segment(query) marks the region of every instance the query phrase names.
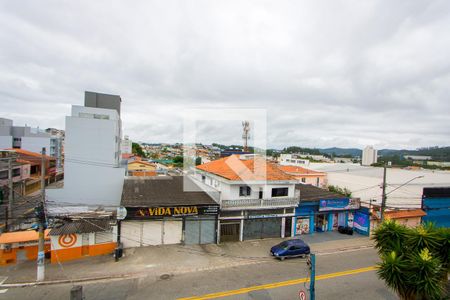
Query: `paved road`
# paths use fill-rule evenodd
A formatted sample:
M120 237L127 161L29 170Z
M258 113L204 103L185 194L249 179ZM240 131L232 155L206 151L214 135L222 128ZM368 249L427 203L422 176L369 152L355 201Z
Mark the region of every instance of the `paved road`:
M142 278L83 283L86 299L178 299L183 298L202 299L248 299L263 300L286 299L297 299L300 288L306 291L307 284L302 279L308 277L308 269L304 259L290 259L282 262L269 258L258 264L212 271L183 274L162 279L151 274ZM394 294L387 290L382 282L376 278L375 271L368 269L360 269L372 266L377 262L377 254L372 248L350 252L338 253L317 256L317 276L322 279L316 281L316 299L362 299L366 300L377 299L397 299ZM70 284L21 288L11 288L4 292L0 291L0 299L69 299ZM358 272L354 274L343 275L334 273L343 271Z

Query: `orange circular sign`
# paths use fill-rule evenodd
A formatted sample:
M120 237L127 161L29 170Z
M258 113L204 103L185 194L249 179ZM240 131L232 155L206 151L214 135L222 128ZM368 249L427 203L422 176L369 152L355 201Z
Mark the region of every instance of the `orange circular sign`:
M77 236L74 234L64 234L66 235L61 235L58 240L59 245L62 247L66 248L71 247L75 244L77 240Z

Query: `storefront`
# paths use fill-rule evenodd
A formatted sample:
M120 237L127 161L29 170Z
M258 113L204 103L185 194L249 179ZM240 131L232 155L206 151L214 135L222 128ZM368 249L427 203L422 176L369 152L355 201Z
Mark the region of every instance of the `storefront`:
M358 198L353 199L329 192L320 188L309 185L298 185L297 188L300 189L300 201L299 205L295 210L295 216L294 223L295 235L309 234L316 232L322 232L338 230L338 226L346 226L353 227L354 214L360 207L360 202Z
M215 243L217 238L217 230L219 206L209 195L202 191L183 191L183 176L172 177L166 176L143 179L129 178L125 180L122 198L122 206L126 208L127 212L126 218L121 222L120 235L121 242L125 248L167 244L200 244Z
M219 206L216 204L212 205L176 206L141 207L139 208L133 207L126 207L127 211L127 217L121 223L121 241L125 248L155 245L166 244L176 244L180 243L189 244L204 244L216 242L216 226Z
M295 215L293 208L275 208L277 209L255 210L229 211L222 211L220 215L220 242L249 240L278 237L288 237L292 235L293 219Z

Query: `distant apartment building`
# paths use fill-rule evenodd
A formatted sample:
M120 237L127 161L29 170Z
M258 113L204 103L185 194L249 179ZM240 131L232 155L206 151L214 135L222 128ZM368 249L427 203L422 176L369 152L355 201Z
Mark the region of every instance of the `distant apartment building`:
M121 151L122 155L130 156L128 155L132 154L132 142L126 134L124 137L124 138L121 143Z
M62 140L61 136L53 133L60 130L55 129L51 132L37 128L33 128L28 126L13 126L13 120L2 118L0 118L0 149L4 149L13 148L26 150L31 152L40 153L42 152L42 148L46 147L46 154L56 159L58 168L62 167Z
M298 154L280 154L279 161L280 165L285 166L285 165L294 166L308 166L310 162L308 159L303 158Z
M363 151L362 154L362 160L361 164L364 166L369 166L375 163L377 163L377 150L375 149L371 146L366 146Z
M56 166L58 170L61 170L63 166L64 162L64 148L65 134L64 130L62 130L54 128L47 128L45 131L50 134L50 144L49 155L56 158Z
M122 126L120 116L121 97L117 95L111 95L89 92L85 92L85 106L72 105L71 116L66 116L65 141L65 159L64 166L65 172L64 187L60 189L49 189L47 193L49 199L61 204L73 205L104 206L116 206L120 205L125 170L120 163L121 159L121 146Z

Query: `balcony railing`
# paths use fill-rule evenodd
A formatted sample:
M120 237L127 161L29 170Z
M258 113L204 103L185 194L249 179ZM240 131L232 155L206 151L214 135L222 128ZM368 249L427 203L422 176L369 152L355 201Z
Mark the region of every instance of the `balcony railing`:
M299 198L273 198L271 199L248 199L226 200L221 200L221 209L225 210L242 209L248 209L271 208L275 208L296 207L299 202Z

